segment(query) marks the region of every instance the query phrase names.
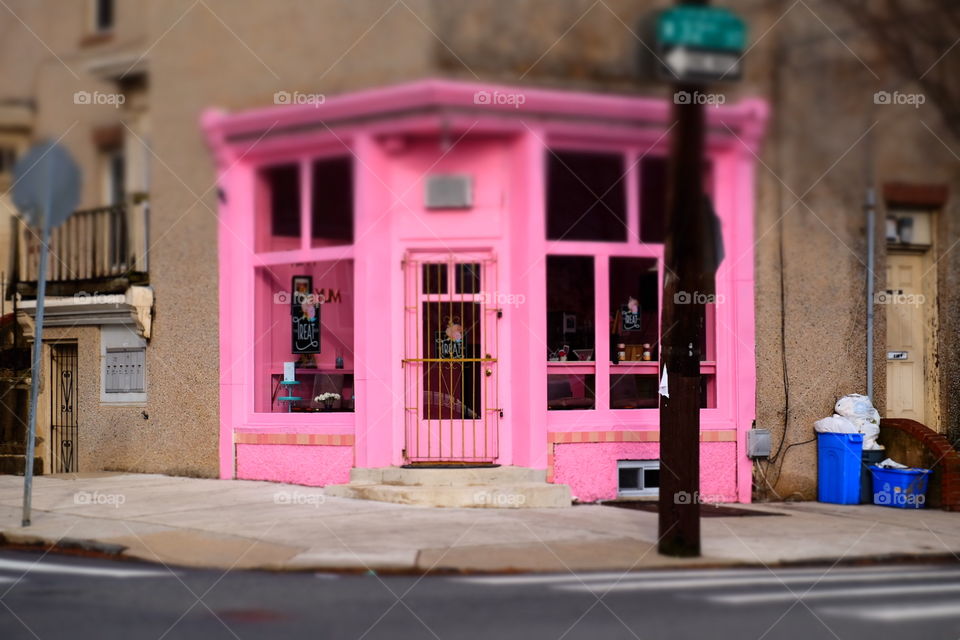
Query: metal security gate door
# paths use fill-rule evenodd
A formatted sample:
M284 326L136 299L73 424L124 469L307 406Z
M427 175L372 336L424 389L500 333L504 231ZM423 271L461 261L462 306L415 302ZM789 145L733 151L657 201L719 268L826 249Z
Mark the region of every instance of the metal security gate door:
M54 473L78 472L78 454L77 450L78 428L76 400L77 390L78 353L76 344L52 344L51 349L50 410L51 410L50 423L52 469Z
M404 261L405 287L405 356L403 361L405 382L405 459L407 463L481 464L494 462L498 456L498 429L501 412L497 387L497 349L499 310L493 302L496 285L496 263L491 253L467 253L445 254L408 253Z

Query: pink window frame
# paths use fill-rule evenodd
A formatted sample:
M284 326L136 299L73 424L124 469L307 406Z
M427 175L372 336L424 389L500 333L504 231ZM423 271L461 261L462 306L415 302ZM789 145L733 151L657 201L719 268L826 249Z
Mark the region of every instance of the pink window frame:
M644 157L665 157L669 150L663 144L655 143L649 146L572 142L557 139L554 143L546 145L546 152L599 152L622 155L625 171L617 188L626 188L627 241L623 242L607 241L550 240L543 234L543 256L588 256L594 258L595 350L594 362L590 364L547 362L546 375L564 374L595 375L595 409L547 410L547 424L551 431L591 430L598 424L613 429L659 428L659 409L609 409L610 376L618 374L660 374L659 361L612 364L607 357L600 357L610 352L609 332L603 331L609 312L609 264L611 258L619 257L655 259L657 265L658 281L658 308L662 309L664 247L662 243L646 243L640 240L640 194L643 187L640 172L640 163ZM716 407L701 410L708 412L719 410L720 395L717 389L721 379L716 358L718 337L716 333L716 308L710 305L707 309L707 351L713 358L702 361L701 374L714 375L709 393L714 397ZM711 171L707 192L716 192L715 172ZM711 417L702 413L702 419Z

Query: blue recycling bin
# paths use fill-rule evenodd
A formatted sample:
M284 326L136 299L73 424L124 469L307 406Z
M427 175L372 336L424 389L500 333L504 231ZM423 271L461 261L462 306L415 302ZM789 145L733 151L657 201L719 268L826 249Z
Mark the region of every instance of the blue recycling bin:
M818 433L818 498L820 502L840 504L858 504L860 500L861 463L863 434L831 433Z
M933 471L926 469L913 468L901 469L884 469L878 466L872 466L871 470L873 477L874 504L903 509L919 509L925 506L929 477Z

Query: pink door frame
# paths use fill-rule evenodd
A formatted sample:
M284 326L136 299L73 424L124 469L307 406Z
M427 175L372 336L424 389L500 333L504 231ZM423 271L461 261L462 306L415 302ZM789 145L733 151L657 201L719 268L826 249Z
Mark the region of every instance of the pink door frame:
M522 327L539 327L545 316L545 253L608 255L606 243L548 242L543 232L545 157L547 148L612 149L635 153L664 152L671 109L665 100L430 80L330 97L323 105L286 105L230 114L211 109L204 113L202 125L216 160L219 187L224 194L219 223L220 360L220 445L221 477L235 477L237 442L353 443L353 456L338 456L338 463L365 468L401 464L404 435L402 412L392 410L398 396L403 396L403 324L399 312L388 333L371 319L374 307L400 310L403 305L402 273L399 268L406 250L491 250L497 255L503 289L526 298L502 327L500 353L511 356L501 364L501 401L507 417L502 421L500 462L540 468L552 465L553 442L640 441L658 429L656 410L604 411L585 419L579 412L546 412L546 364L542 342L511 337ZM356 413L316 416L254 413L252 404L253 268L260 264L354 258L355 313ZM756 154L768 114L764 101L752 100L708 109L708 152L713 164L713 199L723 227L726 258L718 274L717 293L730 302L717 307L717 408L702 411L702 430L715 435L703 438L736 442L737 499L750 500L751 464L743 453L745 434L754 419L755 393L753 245ZM496 135L508 142L509 194L495 233L481 233L482 238L426 237L404 240L390 220L419 206L422 175L400 195L394 190L392 140L408 136L436 136L443 132L466 140ZM253 253L255 170L267 163L294 160L306 167L313 157L347 152L355 156L355 244L351 247L304 248L265 256ZM483 95L524 95L523 103L477 99ZM637 254L662 259L660 247L642 247ZM596 376L609 374L611 363L597 361ZM598 312L606 306L605 294L597 293Z

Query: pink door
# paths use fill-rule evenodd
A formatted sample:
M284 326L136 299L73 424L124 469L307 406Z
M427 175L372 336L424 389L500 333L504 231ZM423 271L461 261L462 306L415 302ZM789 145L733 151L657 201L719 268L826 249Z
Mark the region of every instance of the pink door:
M501 312L496 306L496 265L493 254L486 252L427 253L410 251L405 258L405 424L406 434L405 461L409 463L491 463L496 461L500 412L497 389L497 326Z

